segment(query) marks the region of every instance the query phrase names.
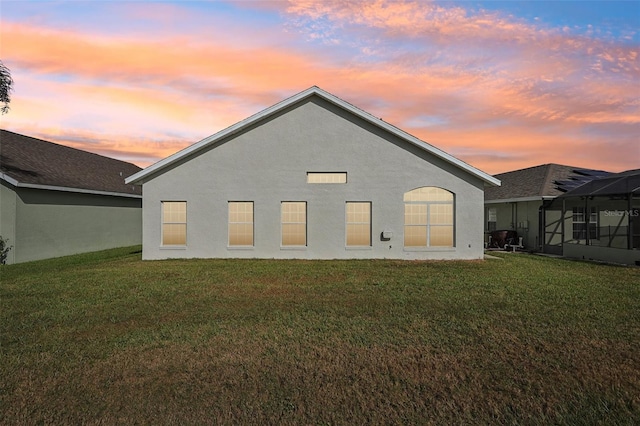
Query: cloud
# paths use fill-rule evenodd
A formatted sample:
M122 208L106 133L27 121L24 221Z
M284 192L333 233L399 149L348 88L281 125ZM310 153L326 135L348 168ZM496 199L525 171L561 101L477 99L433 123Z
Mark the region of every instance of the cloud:
M640 121L635 99L639 93L637 82L640 76L637 46L590 38L584 35L568 33L563 29L535 25L496 12L472 11L457 6L444 6L428 2L378 1L371 2L329 1L323 2L291 1L285 11L297 17L297 28L320 40L325 31L318 28L318 22L324 22L326 27L339 27L344 40L357 40L365 54L375 55L385 69L392 68L394 76L415 77L415 85L422 83L425 75L441 77L439 81L424 81L433 87L450 91L455 87L473 100L479 100L510 115L556 120L561 119L589 121L588 112L595 111L594 121L600 121L602 116L626 123ZM334 34L330 43L336 43ZM382 49L381 40L387 44Z
M292 54L285 50L251 48L230 46L225 40L202 41L194 37L175 35L156 36L145 39L116 36L103 36L66 31L37 28L21 24L5 23L2 31L7 40L5 51L15 64L44 74L69 75L90 80L98 84L105 82L135 84L167 90L171 88L163 85L193 81L201 88L224 86L232 86L238 79L251 84L252 88L281 87L293 79L300 80L301 71L310 78L319 72L312 55Z
M363 2L339 1L244 2L223 13L210 13L204 4L176 5L116 4L118 19L93 30L78 22L64 26L49 26L44 18L33 24L3 20L0 30L4 53L17 81L10 114L2 118L15 130L35 129L81 147L83 139L87 147L146 164L232 124L314 84L490 173L547 162L572 163L574 158L583 162L577 166L603 168L605 163L617 169L636 167L640 126L638 45L568 28L556 28L537 21L531 23L506 14L425 1ZM250 25L233 19L249 19ZM114 22L123 27L115 32Z
M87 141L94 141L96 132L124 134L117 129L130 129L136 134L146 134L143 140L164 139L173 132L194 142L240 120L281 99L283 95L306 87L296 81L313 79L319 68L312 67L312 59L282 51L231 47L222 42L183 41L182 36L146 39L99 35L51 29L7 22L2 25L2 37L6 42L4 52L10 59L16 82L16 95L12 104L12 115L6 117L14 129L31 128L34 122L54 122L94 134ZM155 145L148 145L156 153L147 156L159 159L166 154L166 150L157 150ZM46 130L59 134L49 126Z

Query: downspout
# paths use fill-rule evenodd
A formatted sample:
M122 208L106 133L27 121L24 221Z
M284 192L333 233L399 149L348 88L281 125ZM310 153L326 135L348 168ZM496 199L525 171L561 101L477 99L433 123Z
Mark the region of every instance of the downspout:
M18 255L20 246L17 237L19 234L19 217L20 217L18 212L19 208L19 203L22 199L18 193L19 189L16 185L13 191L10 190L13 196L13 214L12 223L13 231L11 235L12 240L8 242L12 247L6 260L8 264L9 263L16 264L19 259Z

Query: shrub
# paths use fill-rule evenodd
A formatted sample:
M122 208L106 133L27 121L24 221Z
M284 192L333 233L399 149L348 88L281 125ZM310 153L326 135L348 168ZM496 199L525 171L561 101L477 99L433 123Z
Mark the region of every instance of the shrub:
M13 246L8 245L8 243L9 239L5 239L0 236L0 265L4 265L9 252Z

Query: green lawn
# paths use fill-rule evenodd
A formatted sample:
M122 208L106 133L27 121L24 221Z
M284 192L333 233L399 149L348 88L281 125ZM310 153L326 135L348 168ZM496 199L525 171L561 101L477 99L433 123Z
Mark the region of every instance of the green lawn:
M467 262L212 260L141 261L138 247L0 267L0 424L541 424L636 424L640 422L640 269L568 261L521 254L500 254L501 260Z

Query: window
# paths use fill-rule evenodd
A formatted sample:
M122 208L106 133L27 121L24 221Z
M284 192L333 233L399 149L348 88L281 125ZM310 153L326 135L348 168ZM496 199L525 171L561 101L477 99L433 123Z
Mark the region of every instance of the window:
M405 209L404 230L404 247L454 247L454 194L444 189L433 187L423 187L415 189L404 194Z
M282 202L281 207L281 224L282 228L281 243L282 246L306 246L306 202Z
M371 246L371 202L346 202L346 247Z
M488 210L487 225L487 231L492 232L490 231L495 231L497 227L497 208L493 207L495 208L489 208Z
M307 183L319 183L338 184L342 184L347 183L347 172L333 172L329 173L311 172L307 172Z
M161 238L163 246L186 246L186 202L182 201L166 201L162 203L162 234Z
M254 223L253 202L228 202L229 212L228 218L229 224L228 246L242 246L246 247L254 245Z
M589 230L589 239L594 240L598 238L598 213L596 207L591 207L590 210L589 223L587 224L586 220L585 207L573 207L573 222L572 226L573 238L575 240L587 240L587 227Z

